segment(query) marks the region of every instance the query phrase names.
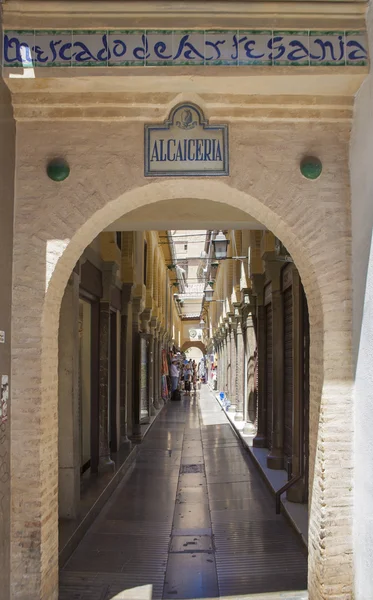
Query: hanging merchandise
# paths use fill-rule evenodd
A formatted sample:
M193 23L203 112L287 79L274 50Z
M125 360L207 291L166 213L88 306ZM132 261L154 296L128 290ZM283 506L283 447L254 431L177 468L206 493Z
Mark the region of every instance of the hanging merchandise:
M167 402L168 398L168 392L167 377L166 375L162 375L161 380L162 399Z
M161 378L161 388L162 398L165 402L169 399L170 379L169 375L168 354L166 350L162 348L162 363L161 370L162 368Z
M168 362L167 358L167 354L165 350L163 348L162 353L162 375L169 375Z

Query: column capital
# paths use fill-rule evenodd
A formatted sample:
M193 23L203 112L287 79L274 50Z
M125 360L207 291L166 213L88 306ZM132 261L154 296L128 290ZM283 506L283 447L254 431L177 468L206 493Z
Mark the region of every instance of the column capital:
M235 319L239 318L242 314L243 306L243 304L239 302L235 303L233 303L234 311L233 316L234 314Z
M245 318L244 324L246 329L255 327L254 326L253 315L252 313L248 313Z
M115 286L116 280L117 272L119 268L118 264L115 262L103 262L102 267L102 278L103 294L102 301L110 302L111 292L112 287Z
M152 334L155 335L156 335L158 331L157 330L158 322L156 317L152 316L151 315L150 322L150 329Z
M140 314L142 313L143 309L143 299L140 297L136 297L132 299L132 314L133 322L138 322Z
M253 288L244 288L246 289L242 290L243 296L243 300L242 307L244 311L246 311L255 312L257 303L257 297L254 293Z
M281 272L284 266L284 262L278 259L277 255L273 256L275 257L265 258L266 271L270 282L272 287L272 292L281 290ZM273 254L275 253L265 253L268 254Z
M264 273L259 273L261 274L256 273L251 276L252 282L252 292L253 294L256 298L256 303L259 305L263 305L264 301L264 289L265 277Z
M141 319L142 325L144 332L149 332L150 328L150 323L152 311L148 308L145 308L141 315Z
M128 306L132 301L133 284L125 283L122 284L121 299L121 312L123 315L128 314Z

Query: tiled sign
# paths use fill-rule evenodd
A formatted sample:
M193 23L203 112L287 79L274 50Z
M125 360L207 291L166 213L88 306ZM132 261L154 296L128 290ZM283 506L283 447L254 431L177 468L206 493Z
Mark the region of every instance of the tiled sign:
M366 35L361 31L327 32L323 31L215 30L204 31L138 30L73 30L50 31L42 30L4 31L3 67L14 67L145 66L172 65L225 65L238 66L245 65L276 66L338 66L365 65L368 59Z
M173 108L168 119L162 125L145 125L145 176L198 176L229 175L228 154L228 125L209 125L205 119L200 108L190 103L184 103Z

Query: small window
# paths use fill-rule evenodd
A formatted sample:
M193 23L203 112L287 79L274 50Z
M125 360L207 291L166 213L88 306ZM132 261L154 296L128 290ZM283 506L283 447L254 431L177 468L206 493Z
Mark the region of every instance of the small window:
M118 247L121 251L122 248L122 245L121 232L116 232L116 243Z
M188 244L186 242L184 245L184 249L186 252L188 248Z

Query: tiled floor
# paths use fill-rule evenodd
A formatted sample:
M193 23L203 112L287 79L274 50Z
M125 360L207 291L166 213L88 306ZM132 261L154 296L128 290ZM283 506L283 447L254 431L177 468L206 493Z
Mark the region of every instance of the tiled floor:
M275 514L274 501L209 390L205 385L198 397L184 397L182 402L167 404L143 442L134 467L117 489L60 574L60 600L112 600L116 597L152 599L239 598L252 593L299 590L306 589L307 558L296 535L284 518ZM307 595L290 593L277 596L285 600L303 600Z

